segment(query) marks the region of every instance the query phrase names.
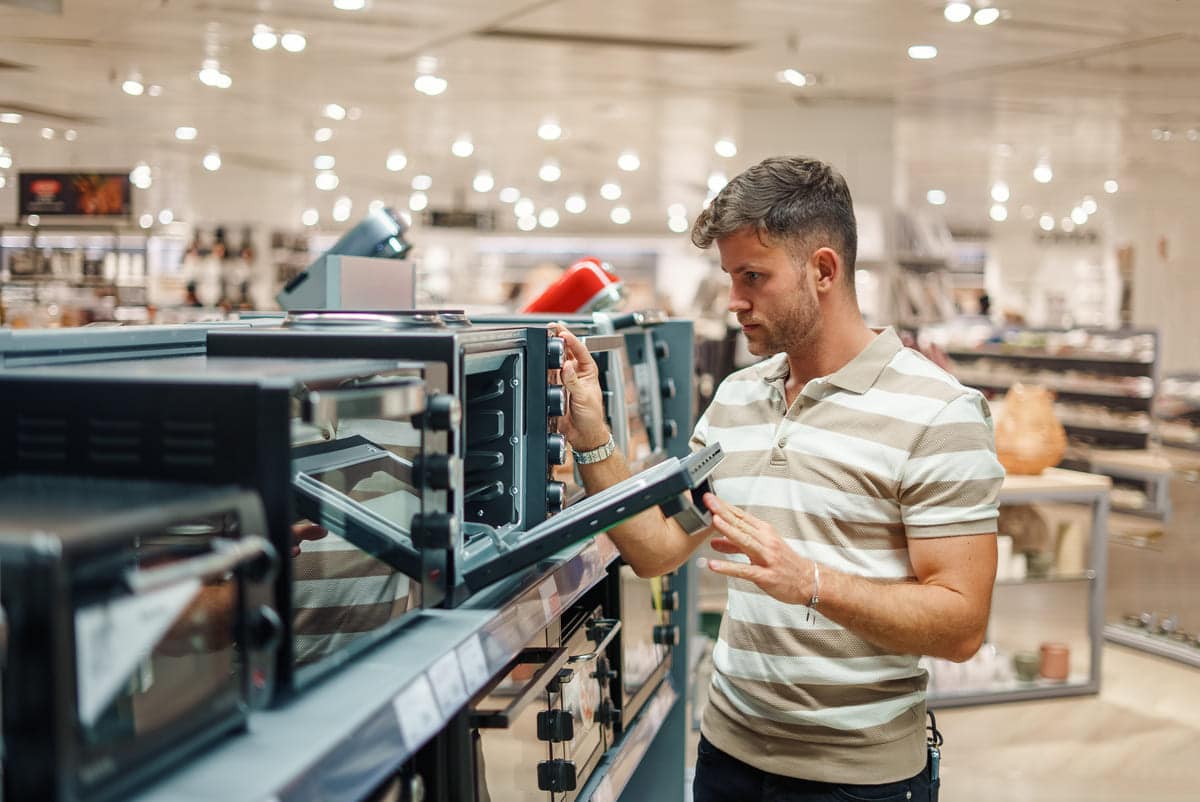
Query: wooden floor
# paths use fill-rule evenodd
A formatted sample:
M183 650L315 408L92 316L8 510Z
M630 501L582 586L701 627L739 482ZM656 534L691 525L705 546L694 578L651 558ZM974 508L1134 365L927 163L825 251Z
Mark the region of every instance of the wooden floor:
M944 735L941 802L1200 802L1200 670L1113 644L1104 648L1102 690L1099 696L992 705L942 711L937 718ZM698 734L693 732L688 763L693 763Z

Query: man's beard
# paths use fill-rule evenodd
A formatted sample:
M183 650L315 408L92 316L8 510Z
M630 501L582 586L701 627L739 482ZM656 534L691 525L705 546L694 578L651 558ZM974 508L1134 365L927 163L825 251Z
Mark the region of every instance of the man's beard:
M778 353L798 351L817 337L819 323L819 316L815 304L804 303L791 308L785 318L768 323L764 321L756 323L760 327L756 339L747 338L748 346L751 353L758 356L767 356Z

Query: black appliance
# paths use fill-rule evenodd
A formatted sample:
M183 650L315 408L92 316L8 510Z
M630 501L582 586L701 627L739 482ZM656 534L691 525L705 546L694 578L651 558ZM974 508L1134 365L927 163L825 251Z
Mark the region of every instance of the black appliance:
M424 541L444 535L455 523L443 505L453 472L445 458L457 419L451 398L426 397L421 366L389 360L246 359L191 356L0 371L0 473L31 472L128 478L155 478L205 484L234 484L259 491L266 511L270 540L282 558L275 593L284 631L277 664L277 697L282 697L395 631L413 606L440 602L449 570L447 548L422 548ZM304 516L325 526L329 535L295 542L293 527Z
M261 706L271 694L280 621L273 607L272 583L278 560L266 536L266 520L257 494L240 488L124 479L100 479L38 475L13 475L0 478L0 600L6 621L2 675L4 798L19 800L113 800L126 798L131 788L182 759L202 745L244 725L248 707Z

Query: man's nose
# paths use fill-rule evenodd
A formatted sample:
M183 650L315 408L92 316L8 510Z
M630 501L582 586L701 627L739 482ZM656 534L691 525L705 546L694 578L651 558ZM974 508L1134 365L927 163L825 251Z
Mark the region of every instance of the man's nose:
M749 301L739 296L736 290L731 290L727 306L728 311L736 313L750 310L750 305Z

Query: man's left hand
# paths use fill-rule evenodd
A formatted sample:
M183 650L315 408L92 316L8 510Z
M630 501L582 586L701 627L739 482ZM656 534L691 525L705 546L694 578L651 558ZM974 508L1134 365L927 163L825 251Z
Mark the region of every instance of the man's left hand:
M726 554L743 554L750 559L750 564L721 560L708 560L709 568L717 573L750 581L777 600L792 604L807 604L812 597L813 562L797 554L784 540L771 525L735 506L725 503L712 493L705 493L703 500L713 515L713 527L720 536L712 539L711 544L716 551Z

